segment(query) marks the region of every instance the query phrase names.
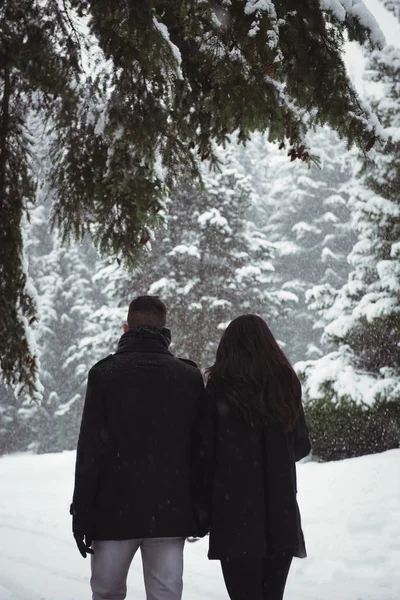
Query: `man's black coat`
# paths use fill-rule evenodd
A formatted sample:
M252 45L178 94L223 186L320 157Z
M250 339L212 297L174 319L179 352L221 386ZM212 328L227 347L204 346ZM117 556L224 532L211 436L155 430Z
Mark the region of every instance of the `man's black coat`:
M193 363L176 359L168 350L169 330L142 327L130 330L122 336L116 353L99 362L90 370L77 452L74 495L71 508L74 534L87 535L94 540L116 540L149 537L178 537L194 536L199 533L194 518L190 484L191 452L191 433L202 398L204 386L200 371Z
M297 424L292 432L286 433L283 428L263 426L251 427L245 423L242 416L222 397L218 397L213 390L208 387L197 430L197 444L202 457L197 482L203 498L200 506L206 506L208 515L204 514L203 518L210 521L209 559L231 558L244 556L265 557L282 553L305 558L306 552L296 497L297 491L295 462L306 456L311 450L303 409L301 410Z

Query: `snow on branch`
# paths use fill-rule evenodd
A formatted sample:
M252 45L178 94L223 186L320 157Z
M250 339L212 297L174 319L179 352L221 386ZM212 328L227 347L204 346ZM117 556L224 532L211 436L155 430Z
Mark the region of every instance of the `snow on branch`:
M181 68L182 59L180 51L178 47L171 41L168 29L164 24L160 22L153 16L153 23L154 27L158 30L161 35L168 44L176 63L176 74L179 79L183 79L183 76Z
M381 29L374 16L365 5L363 0L320 0L320 5L322 10L328 11L332 12L335 17L338 21L344 22L347 16L356 19L362 27L366 28L370 33L370 39L372 43L382 49L386 44L386 39Z
M248 35L251 37L255 36L259 30L259 23L264 12L268 14L273 28L267 32L268 40L268 44L271 49L277 49L279 42L279 23L274 3L272 0L246 0L244 11L246 15L254 15L254 21L253 21ZM278 61L282 58L281 53L278 54Z
M336 403L342 399L350 400L360 405L372 405L381 397L395 400L399 397L400 385L398 377L393 370L386 368L381 369L378 375L356 369L353 365L353 354L349 346L342 346L337 350L315 361L303 361L296 363L295 368L305 379L302 384L304 399L321 399L325 397L328 385L332 390Z

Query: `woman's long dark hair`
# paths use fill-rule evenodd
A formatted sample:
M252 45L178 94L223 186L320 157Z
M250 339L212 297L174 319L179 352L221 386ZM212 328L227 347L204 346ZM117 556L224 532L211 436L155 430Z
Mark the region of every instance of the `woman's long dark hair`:
M299 380L290 363L276 341L266 322L257 315L247 314L233 320L223 334L218 347L214 365L207 370L208 380L217 393L221 395L241 412L250 425L263 422L273 426L282 425L287 432L294 427L301 407L301 388Z

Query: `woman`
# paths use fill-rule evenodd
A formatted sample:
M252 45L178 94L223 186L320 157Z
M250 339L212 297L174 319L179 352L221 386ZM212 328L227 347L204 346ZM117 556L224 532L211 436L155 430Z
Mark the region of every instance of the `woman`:
M208 371L207 393L199 426L202 462L203 506L207 508L210 525L209 559L220 559L227 590L231 600L282 600L292 556L305 557L306 553L296 496L296 475L295 462L306 456L311 449L301 401L301 387L297 376L264 320L255 315L245 315L233 320L224 333L218 348L214 365Z

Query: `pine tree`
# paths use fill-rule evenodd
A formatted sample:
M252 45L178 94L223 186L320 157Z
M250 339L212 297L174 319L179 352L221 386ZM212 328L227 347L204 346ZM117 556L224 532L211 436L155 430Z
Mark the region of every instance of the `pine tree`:
M52 236L53 247L50 253L37 258L35 267L39 270L37 284L42 300L41 312L42 316L37 332L41 366L41 376L44 389L43 400L39 411L36 411L32 426L37 431L38 451L57 451L75 448L82 412L82 405L87 379L87 374L92 365L102 357L97 345L97 335L101 332L93 317L100 294L92 280L91 261L91 248L86 244L72 244L68 247L61 246L58 234L54 232Z
M254 193L235 156L235 149L231 146L225 150L221 172L203 171L204 188L200 188L188 181L175 198L175 214L169 218L168 228L155 243L157 254L150 256L142 276L133 286L136 290L140 287L152 294L159 294L166 302L169 309L168 321L173 333L173 351L179 356L192 358L204 369L213 362L217 345L223 330L234 317L247 312L258 313L268 320L287 309L285 305L294 295L278 291L271 292L270 288L275 277L271 245L257 226L248 220L247 213L252 201Z
M1 437L0 454L30 449L39 452L58 451L75 448L81 417L83 401L88 369L102 356L101 335L102 331L95 315L97 306L102 303L102 292L93 280L97 258L91 245L86 243L80 244L61 245L59 233L55 230L50 233L48 224L51 199L45 197L43 193L38 193L35 207L30 207L30 229L26 241L26 249L30 257L30 271L38 296L38 322L34 325L41 370L42 401L39 406L28 399L17 399L5 386L0 386L0 427Z
M30 256L30 269L38 294L38 322L35 329L41 368L41 380L43 387L41 406L25 404L23 413L17 412L15 419L16 425L20 427L26 422L30 431L29 446L39 452L69 449L75 447L82 410L82 403L88 370L100 356L96 346L96 337L99 327L93 319L96 302L100 302L101 292L91 280L96 258L91 245L71 243L68 247L61 245L59 233L55 230L50 233L48 224L51 201L40 190L37 196L37 205L30 210L31 229L26 245ZM21 438L19 449L27 449L26 439Z
M333 132L324 128L311 135L313 145L318 151L321 161L321 169L308 169L299 163L287 163L271 144L264 144L264 149L260 148L266 168L263 184L260 188L261 204L257 205L258 219L266 222L263 231L276 248L275 270L279 276L279 286L297 296L297 302L288 315L282 315L275 322L276 334L284 343L290 357L295 361L322 351L318 348L321 332L317 327L316 316L307 305L307 297L310 289L317 285L340 287L346 280L349 270L346 258L355 240L351 227L348 203L348 192L353 176L353 157Z
M351 199L354 223L358 234L358 240L349 258L352 270L344 287L334 293L322 294L319 300L324 319L328 322L324 334L326 339L337 346L335 350L318 360L299 365L305 377L305 394L311 406L332 405L349 412L356 410L361 420L369 416L377 430L368 442L364 438L369 430L362 431L362 443L352 431L346 441L351 450L352 443L357 450L364 442L369 451L397 447L400 443L400 212L400 92L398 83L400 79L400 49L388 47L383 51L374 53L371 60L369 78L384 84L384 96L377 102L377 110L389 136L389 142L374 160L365 159L360 175L360 187L355 189Z
M27 126L27 120L32 110L51 109L56 106L54 98L71 95L69 84L77 67L76 49L71 37L66 34L65 18L56 0L48 0L43 3L36 0L8 1L2 2L0 9L0 187L0 321L1 325L0 348L0 365L5 383L27 390L33 397L40 395L40 386L37 381L37 360L29 326L35 319L36 309L29 285L26 260L23 253L22 221L28 202L34 200L35 182L31 169L32 138Z

